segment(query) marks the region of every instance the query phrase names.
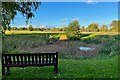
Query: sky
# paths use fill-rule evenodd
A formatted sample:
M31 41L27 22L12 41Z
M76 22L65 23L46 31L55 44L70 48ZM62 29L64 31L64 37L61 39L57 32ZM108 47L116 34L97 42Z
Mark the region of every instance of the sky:
M82 26L88 27L89 24L94 23L99 23L97 24L101 25L105 24L109 26L111 24L112 20L117 20L118 18L118 3L116 2L90 2L93 0L89 0L86 2L42 2L39 8L35 13L34 11L35 17L30 20L29 23L30 24L34 26L34 27L38 27L38 28L42 26L43 27L49 28L58 27L62 27L62 25L67 25L73 20L78 20L81 27ZM26 20L25 22L26 19L18 12L18 13L15 18L14 21L15 22L12 22L11 26L15 26L19 27L24 26L25 28L26 24Z
M36 1L49 2L91 2L89 3L94 2L119 2L119 0L36 0Z

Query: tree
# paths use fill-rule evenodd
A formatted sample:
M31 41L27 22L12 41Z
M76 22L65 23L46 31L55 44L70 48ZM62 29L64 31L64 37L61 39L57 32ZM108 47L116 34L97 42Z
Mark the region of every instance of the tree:
M65 32L68 38L74 37L75 38L80 38L80 33L81 35L80 30L80 26L78 21L76 20L72 21L71 21L68 26L68 27L65 28Z
M108 31L108 29L107 25L102 25L99 30L104 32Z
M11 27L12 30L18 30L18 28L16 27Z
M120 25L120 20L116 21L118 20L113 20L111 24L110 25L110 31L113 31L118 32L118 30L120 27L119 23Z
M20 30L26 30L28 29L24 27L20 27Z
M14 19L17 14L17 12L20 12L25 18L26 16L26 23L28 23L28 20L32 18L33 16L34 18L34 14L33 11L36 11L41 3L39 2L2 2L2 24L1 29L2 27L2 32L5 33L5 30L10 27L9 24L10 26L10 22L14 20Z
M68 26L68 28L72 30L73 31L79 30L80 28L80 26L78 20L73 20L75 21L71 21Z
M44 28L39 28L40 32L41 31L47 30Z
M79 30L83 32L85 31L85 27L83 25L81 29Z
M87 30L91 32L94 31L94 32L98 32L99 30L98 26L100 26L96 23L92 23L88 26Z
M29 25L28 28L29 31L33 31L33 26L31 25Z

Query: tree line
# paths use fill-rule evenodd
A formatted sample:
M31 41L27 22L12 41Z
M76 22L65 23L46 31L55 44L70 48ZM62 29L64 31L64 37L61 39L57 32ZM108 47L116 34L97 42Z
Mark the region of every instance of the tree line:
M108 26L104 24L104 25L99 26L99 24L97 23L92 23L89 25L87 26L89 27L80 26L79 22L77 21L71 21L68 25L68 26L65 26L64 24L63 28L54 28L56 27L52 28L35 28L31 25L30 25L27 27L19 27L21 28L16 27L12 27L9 29L7 30L22 30L37 31L65 31L66 29L66 27L70 27L67 29L71 29L72 30L73 29L78 30L82 32L108 32L109 31L118 32L119 27L118 29L119 26L120 28L119 22L120 24L120 21L116 20L113 20L110 25L110 28L108 28Z
M109 31L116 32L120 31L118 30L120 27L119 23L120 25L120 20L113 20L110 25L110 28L108 28L108 26L104 24L100 26L98 25L100 24L95 23L91 23L86 29L83 25L81 28L81 31L86 32L108 32Z
M11 27L9 30L29 30L29 31L65 31L65 29L64 28L56 28L54 27L54 28L35 28L32 25L29 25L28 27L20 27L18 28L18 27ZM8 30L8 29L7 29Z

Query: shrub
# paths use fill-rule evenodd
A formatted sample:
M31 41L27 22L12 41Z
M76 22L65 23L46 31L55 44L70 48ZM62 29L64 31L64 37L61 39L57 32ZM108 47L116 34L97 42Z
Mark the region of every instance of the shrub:
M107 39L106 44L104 41L104 48L103 46L99 53L102 55L106 55L113 56L118 55L120 51L119 47L120 47L118 40L119 40L118 37L118 35L114 35L108 38L110 40L108 41Z
M27 28L23 27L18 28L21 30L27 30Z
M33 26L31 25L29 25L28 28L29 31L33 31Z
M74 37L75 38L80 38L80 34L81 35L79 28L80 30L80 26L78 21L76 19L75 21L71 21L68 26L68 27L65 28L65 32L68 38Z
M61 35L59 39L60 40L67 40L67 36L65 35Z

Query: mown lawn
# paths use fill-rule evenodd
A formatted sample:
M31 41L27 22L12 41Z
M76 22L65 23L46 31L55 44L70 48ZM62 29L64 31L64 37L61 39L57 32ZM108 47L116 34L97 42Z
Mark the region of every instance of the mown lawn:
M11 68L11 72L10 75L4 77L4 79L13 78L118 78L118 57L112 57L114 58L109 59L111 58L105 59L91 59L77 60L63 59L59 59L59 72L58 74L54 74L53 69L52 65L51 67L35 67L19 68Z

